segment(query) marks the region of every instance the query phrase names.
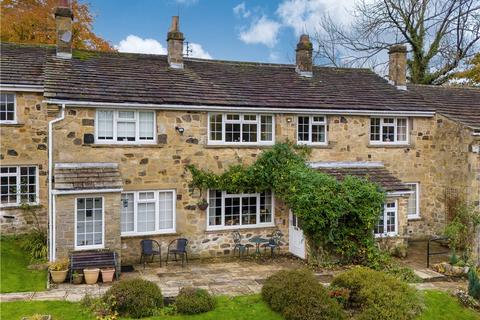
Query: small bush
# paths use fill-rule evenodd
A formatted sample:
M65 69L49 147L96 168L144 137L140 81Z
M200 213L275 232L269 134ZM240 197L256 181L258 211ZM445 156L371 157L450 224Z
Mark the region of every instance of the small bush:
M163 297L160 288L154 283L138 278L118 281L106 292L103 298L104 301L115 301L114 310L123 316L129 316L135 318L140 318L155 315L163 305Z
M468 274L468 294L475 299L480 301L480 279L475 269L476 268L472 266L469 271Z
M408 320L413 319L422 312L422 307L418 293L415 289L393 277L382 272L376 271L363 267L356 267L339 275L332 281L331 285L337 287L350 289L350 295L347 306L359 312L358 319L361 320L373 319L396 320Z
M206 290L198 288L188 287L183 287L180 291L175 303L177 312L184 314L195 314L207 312L213 310L215 307L216 302L214 297L207 292Z
M49 270L54 271L61 271L68 270L69 263L68 259L58 259L60 260L56 260L49 263Z
M22 240L20 244L21 248L29 254L31 262L41 262L46 261L48 252L48 242L47 233L40 229L33 229L28 233L22 236Z
M273 310L282 314L286 320L337 320L345 319L345 314L341 307L334 299L330 298L326 288L320 284L311 271L305 270L284 270L276 273L268 278L262 288L262 297Z

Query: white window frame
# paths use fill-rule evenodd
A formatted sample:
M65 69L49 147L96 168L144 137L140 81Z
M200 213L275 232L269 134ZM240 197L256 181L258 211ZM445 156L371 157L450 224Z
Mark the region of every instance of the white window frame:
M271 192L271 218L272 216L271 222L260 223L260 197L261 193L250 193L230 194L225 191L221 191L222 195L221 200L221 213L222 225L209 225L209 212L207 208L206 227L206 231L224 230L237 229L251 229L258 228L275 227L275 199L274 194L275 193ZM239 197L257 197L256 206L257 207L256 218L257 224L242 225L242 214L240 211L240 224L236 225L225 225L225 198L236 198ZM208 201L210 200L210 188L207 193ZM240 206L241 208L241 201Z
M409 118L405 117L371 117L369 123L369 140L371 145L409 145L410 138L409 135L410 128L409 127ZM383 141L383 128L393 124L387 123L385 125L384 120L386 119L394 119L393 128L394 126L394 141L388 142ZM398 122L399 118L405 120L406 124L406 141L398 141L397 138ZM372 119L380 119L379 129L380 141L372 140L372 127L371 123Z
M157 144L157 127L156 110L150 110L112 109L97 109L96 113L95 122L95 144L120 144L124 145L135 144ZM118 116L119 112L134 112L135 118L134 120L130 120L126 119L120 120L120 122L135 122L135 141L117 141L117 128L119 120ZM113 112L113 135L111 140L101 139L98 138L99 120L99 112L109 112ZM139 113L147 112L153 113L153 140L140 140L140 118Z
M134 231L121 232L121 236L133 236L150 235L169 234L176 233L176 204L177 200L176 195L176 189L162 189L160 190L148 190L126 191L121 194L133 194L134 196L133 204L134 214ZM138 232L137 227L138 209L137 209L139 201L144 203L144 200L139 200L139 193L147 193L149 192L154 193L155 211L155 231ZM172 193L172 202L173 206L172 211L172 228L168 229L159 229L159 216L160 212L159 203L159 193ZM123 206L123 202L121 205Z
M90 196L84 196L76 197L74 201L75 201L74 225L74 249L77 251L96 249L104 249L105 247L105 200L103 196L97 196L94 195ZM77 205L78 199L94 199L97 198L101 198L102 200L102 244L96 245L77 245Z
M412 182L410 183L406 183L406 185L413 186L411 185L415 185L415 192L414 194L416 198L416 213L414 214L409 214L407 211L408 219L416 219L420 218L420 183L418 182ZM407 205L407 209L408 211L408 207Z
M297 144L302 145L328 145L328 129L327 125L328 121L326 115L298 115L296 121L297 119L296 134ZM308 117L309 119L309 124L308 141L300 141L299 138L299 118L301 117ZM323 125L324 127L324 131L325 141L323 142L312 142L312 137L313 133L312 126L314 125ZM315 116L316 117L323 117L325 121L314 121Z
M35 167L35 202L27 202L28 204L33 205L39 205L39 170L37 165L6 165L0 167L16 167L16 174L7 173L9 174L1 174L1 176L16 176L17 199L16 203L12 203L2 204L0 202L0 208L9 207L17 207L22 204L21 197L21 191L20 193L21 187L21 168L24 167L30 168L31 167Z
M12 120L0 120L0 124L16 124L18 123L17 114L17 102L16 95L15 93L7 92L1 92L1 94L10 94L14 96L14 119Z
M273 145L275 142L275 114L248 113L223 112L208 112L207 130L208 138L207 136L208 145L249 145L253 146L260 145ZM249 124L256 123L257 127L257 142L229 142L225 141L226 135L226 122L231 123L236 123L240 124L240 138L243 139L243 124ZM219 115L220 113L222 116L222 140L211 140L211 123L210 119L212 115ZM261 116L266 116L272 118L272 140L261 140ZM227 114L232 115L239 115L240 120L227 120ZM243 120L245 115L256 115L256 121L248 120Z
M393 237L398 235L398 201L396 200L386 200L384 204L383 214L384 226L384 232L382 233L374 233L374 234L376 238ZM387 212L394 212L395 214L395 231L391 232L387 232L387 216L388 218ZM395 203L395 208L387 208L387 203Z

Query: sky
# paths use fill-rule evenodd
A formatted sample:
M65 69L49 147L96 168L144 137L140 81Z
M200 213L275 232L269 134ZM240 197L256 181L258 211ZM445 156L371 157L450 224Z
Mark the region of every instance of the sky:
M354 4L352 0L199 0L80 0L91 4L91 12L95 15L94 30L96 34L109 41L121 52L132 52L166 54L166 35L173 15L180 15L180 28L189 44L191 51L190 56L207 59L268 62L275 63L290 63L294 61L295 47L301 33L307 32L313 34L323 13L331 14L336 20L346 23L352 18L350 13Z

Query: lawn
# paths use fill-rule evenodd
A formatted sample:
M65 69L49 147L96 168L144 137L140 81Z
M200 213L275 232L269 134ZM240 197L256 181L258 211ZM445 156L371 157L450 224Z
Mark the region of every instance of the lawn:
M17 292L40 291L45 290L46 287L47 271L28 270L27 267L30 263L29 258L20 247L20 240L9 237L2 237L0 240L0 293Z
M158 319L167 320L212 320L216 319L231 320L245 320L249 319L278 320L282 319L279 315L270 310L266 304L262 301L260 295L251 295L233 298L223 297L219 297L217 307L214 311L199 315L193 316L164 316L160 317L146 318L152 320ZM94 320L93 316L86 313L78 303L73 303L61 301L36 301L34 302L13 302L0 304L0 318L9 319L19 319L23 316L37 313L52 314L54 319L59 320ZM461 307L455 299L446 293L435 291L425 291L425 302L428 309L417 320L480 320L480 314L468 309Z

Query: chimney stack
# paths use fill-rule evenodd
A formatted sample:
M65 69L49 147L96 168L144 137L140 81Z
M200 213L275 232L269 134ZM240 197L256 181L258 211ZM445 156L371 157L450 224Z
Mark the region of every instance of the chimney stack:
M312 77L313 73L312 74L313 66L312 55L313 47L308 35L302 34L296 48L296 72L301 76L308 77Z
M405 45L399 45L394 45L390 47L389 52L389 82L393 85L402 90L406 90L406 79L407 57L407 49Z
M72 55L72 28L73 14L69 4L69 0L59 0L55 12L56 36L57 50L56 48L57 57L67 59L71 59Z
M167 35L168 57L168 63L171 68L183 69L184 65L183 64L183 44L184 38L183 33L179 31L179 16L172 16L172 23L170 27L169 31Z

